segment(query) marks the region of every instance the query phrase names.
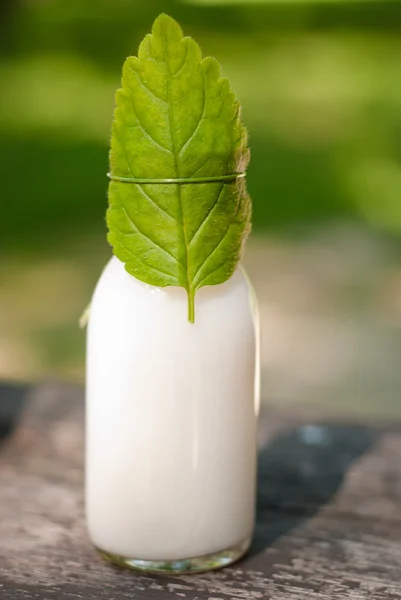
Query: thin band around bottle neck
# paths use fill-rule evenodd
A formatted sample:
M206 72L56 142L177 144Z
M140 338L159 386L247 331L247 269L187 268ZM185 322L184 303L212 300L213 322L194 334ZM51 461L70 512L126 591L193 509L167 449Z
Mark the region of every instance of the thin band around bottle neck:
M244 178L247 174L244 172L240 173L234 173L226 175L182 178L146 178L124 177L117 176L107 172L107 176L110 180L122 183L147 184L180 184L203 183L224 182L235 181L233 180Z

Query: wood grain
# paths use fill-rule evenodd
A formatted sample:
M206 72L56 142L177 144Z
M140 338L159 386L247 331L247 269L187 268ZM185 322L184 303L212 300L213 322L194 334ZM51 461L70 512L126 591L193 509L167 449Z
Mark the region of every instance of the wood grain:
M99 558L88 541L84 523L83 487L83 394L81 389L55 384L26 389L3 386L0 391L0 600L56 600L197 599L218 600L241 599L302 600L377 600L401 598L401 429L399 425L347 423L332 419L320 423L313 414L305 410L302 414L269 412L263 414L260 423L260 459L257 527L253 546L247 558L231 568L210 574L173 577L158 577L139 575L112 567Z

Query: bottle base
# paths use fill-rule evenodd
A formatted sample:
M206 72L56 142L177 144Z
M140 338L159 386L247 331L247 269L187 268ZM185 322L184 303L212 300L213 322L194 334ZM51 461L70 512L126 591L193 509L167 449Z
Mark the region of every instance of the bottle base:
M97 547L97 549L101 556L110 562L121 567L150 574L182 574L201 573L222 568L232 564L240 559L248 550L251 542L251 537L225 550L197 557L184 559L170 560L145 560L137 558L128 558L112 553L107 552Z

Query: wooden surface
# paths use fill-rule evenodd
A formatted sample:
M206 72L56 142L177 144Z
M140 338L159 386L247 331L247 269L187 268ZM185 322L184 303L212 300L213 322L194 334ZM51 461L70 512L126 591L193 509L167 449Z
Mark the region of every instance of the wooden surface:
M401 599L401 426L370 425L335 422L332 418L320 423L305 410L300 415L264 412L260 422L260 455L258 513L255 541L247 558L230 568L209 574L174 577L145 576L117 569L102 561L92 549L85 532L83 496L83 394L81 389L55 385L33 388L0 387L0 600L92 600L160 599L255 600L259 599L284 600Z

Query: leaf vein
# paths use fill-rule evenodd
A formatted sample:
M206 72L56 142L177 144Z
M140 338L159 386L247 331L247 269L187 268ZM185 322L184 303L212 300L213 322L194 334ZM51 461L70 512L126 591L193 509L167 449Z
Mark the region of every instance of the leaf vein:
M212 206L210 207L205 216L198 227L189 241L190 243L190 247L194 240L195 238L200 231L201 229L208 219L210 215L217 205L219 201L224 188L225 184L223 183L216 197L216 199Z
M202 287L203 282L224 266L224 263L223 263L219 265L214 269L212 271L208 273L201 279L197 285L197 288Z
M144 259L133 253L122 240L121 242L126 251L133 257L137 260L143 264L149 269L154 270L154 271L171 278L172 279L177 279L175 276L162 270L161 269L148 264ZM122 234L121 230L120 231Z
M170 80L172 75L170 69L168 61L168 43L165 34L163 35L164 41L166 57L166 68L168 77L167 78L167 91L169 107L168 113L171 132L172 152L173 153L175 166L177 177L180 177L179 165L177 157L175 136L174 133L174 121L172 112L171 93L171 85ZM181 221L183 233L183 238L185 250L185 264L184 271L186 275L186 288L188 292L191 289L189 277L189 251L187 233L184 215L181 191L181 187L178 183L177 188L177 197L179 202L181 217Z
M144 185L138 184L136 184L142 193L148 200L151 204L157 208L160 212L175 222L176 222L176 219L166 211L150 197L144 188Z
M187 61L188 53L188 51L189 41L186 45L186 51L185 56L183 62L176 72L173 75L174 77L178 75L184 67Z
M212 157L210 156L208 157L207 157L206 161L192 173L191 177L193 177L198 174L211 159Z
M147 234L143 233L138 227L129 214L125 206L122 203L121 206L131 226L134 230L133 234L134 233L138 233L150 242L154 246L169 256L180 266L182 266L181 264L175 256L167 250L161 246L155 241ZM120 232L124 235L124 233L120 228Z
M232 223L230 223L230 224L224 234L224 235L219 242L206 258L204 260L195 273L193 279L194 283L196 278L205 265L222 244L226 238L230 230ZM202 280L200 282L196 284L197 289Z
M150 140L157 146L162 150L171 153L170 149L165 147L155 140L152 136L146 129L140 119L138 115L138 113L133 102L132 98L130 97L129 99L135 115L137 119L138 123L137 125L133 126L128 125L123 118L124 124L127 129L131 129L138 128L138 126L149 140Z
M206 110L206 100L205 81L204 83L203 89L204 97L203 95L204 99L203 105L202 114L193 132L189 137L185 143L184 143L179 151L180 156L184 150L185 152L185 149L193 139L197 132L201 124L205 119L206 118L205 114Z
M136 70L132 69L132 70L136 75L138 79L140 86L148 92L150 96L154 97L157 100L167 105L167 101L162 98L154 93L145 83L142 79L138 72Z

